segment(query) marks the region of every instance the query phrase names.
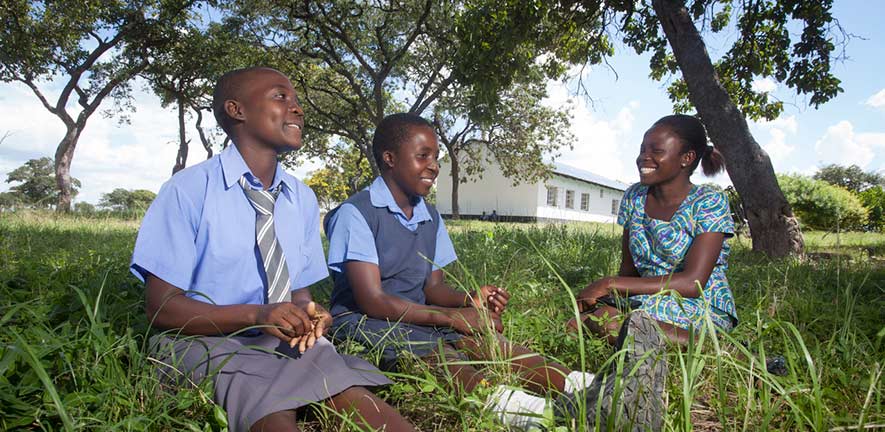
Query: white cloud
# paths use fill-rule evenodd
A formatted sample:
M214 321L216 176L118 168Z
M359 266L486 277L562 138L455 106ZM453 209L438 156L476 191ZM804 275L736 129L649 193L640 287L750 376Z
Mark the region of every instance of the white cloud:
M575 135L574 149L564 151L557 161L610 178L626 181L637 177L631 161L635 156L636 146L626 144L626 138L633 130L635 117L634 113L639 107L639 102L634 101L621 108L612 119L601 118L589 109L586 102L580 98L576 100L570 96L566 85L557 83L548 86L549 97L543 102L549 106L558 107L568 104L572 104L571 132Z
M117 118L104 118L98 112L89 119L74 154L71 171L72 176L80 180L83 185L75 201L97 203L102 195L117 188L132 189L145 189L157 192L162 184L169 179L175 160L178 144L177 116L173 110L161 108L159 99L150 92L136 90L133 95L136 111L130 114L131 123L119 125ZM0 191L7 190L12 185L5 182L7 174L30 159L47 156L53 157L58 143L65 131L61 121L46 110L28 88L22 85L4 84L0 86L0 102L16 109L7 111L0 118L0 137L6 130L12 133L0 146ZM189 120L188 131L191 142L187 166L192 166L204 160L206 155ZM309 161L289 171L299 178L320 166L317 162ZM214 128L214 117L204 116L203 128ZM142 82L135 81L133 89L143 88ZM102 108L112 107L110 100Z
M771 121L765 121L765 120L749 123L756 131L754 134L757 138L761 146L769 156L776 172L785 172L786 165L793 162L791 156L797 148L796 145L788 143L790 138L794 138L799 129L798 122L795 116L791 115L786 117L779 117ZM769 138L763 142L762 136L767 133Z
M816 142L815 149L818 160L821 164L827 164L834 163L842 165L857 165L862 168L866 167L874 156L873 146L879 147L883 146L885 134L878 133L874 134L856 134L850 121L843 120L827 129L826 133Z
M136 90L134 94L136 111L130 114L131 124L118 125L117 118L105 118L99 113L94 114L88 121L77 145L72 162L71 174L83 183L76 201L97 203L101 195L116 188L157 190L170 175L176 152L177 120L173 111L161 108L158 99L152 93ZM0 118L0 131L10 130L12 134L0 148L0 175L4 181L8 172L32 158L48 156L53 157L58 144L65 131L61 121L46 110L25 86L4 84L0 89L0 98L6 106L15 106ZM190 166L202 159L203 153L192 146L189 161ZM113 101L107 101L99 110L111 107ZM134 88L142 88L141 83L136 82ZM9 184L3 183L3 188L8 190Z
M865 105L878 109L885 109L885 89L882 89L877 93L873 95L866 100Z
M777 89L777 83L772 79L768 77L759 79L759 77L753 81L751 85L751 90L758 92L766 92L770 93Z

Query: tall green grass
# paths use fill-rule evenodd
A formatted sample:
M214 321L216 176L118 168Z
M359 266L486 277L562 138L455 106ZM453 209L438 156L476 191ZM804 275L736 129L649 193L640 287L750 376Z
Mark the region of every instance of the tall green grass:
M703 339L685 351L672 350L665 423L668 430L852 430L885 427L882 374L885 350L885 234L806 234L808 258L771 261L749 251L745 238L736 242L728 273L737 301L741 324L726 336L702 328ZM32 213L0 215L0 430L225 430L224 413L210 401L211 387L165 391L157 384L151 359L145 353L145 341L150 332L143 310L142 287L127 271L138 222L113 219L82 219ZM507 337L572 367L594 371L615 360L611 348L597 338L564 333L564 323L575 314L570 294L595 278L616 272L620 257L620 228L602 224L542 226L449 222L461 265L448 267L450 281L470 290L487 283L505 287L513 294L504 319ZM487 388L464 396L454 392L449 379L417 361L404 367L382 394L424 431L503 430L482 407ZM305 424L305 430L350 430L353 423L322 410ZM764 359L775 354L786 357L788 374L782 377L767 374ZM492 380L516 384L499 357L485 366ZM327 281L314 288L315 296L325 301L331 286ZM340 349L357 353L361 348L348 345Z

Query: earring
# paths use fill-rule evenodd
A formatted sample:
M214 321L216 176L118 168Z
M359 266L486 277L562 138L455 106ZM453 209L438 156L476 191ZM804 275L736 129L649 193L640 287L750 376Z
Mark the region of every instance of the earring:
M681 165L684 169L687 165L685 164L681 164Z

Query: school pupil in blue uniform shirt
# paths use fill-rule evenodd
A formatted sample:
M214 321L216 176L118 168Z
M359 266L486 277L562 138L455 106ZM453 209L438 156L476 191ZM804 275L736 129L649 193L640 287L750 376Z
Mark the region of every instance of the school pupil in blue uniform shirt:
M168 331L152 338L153 353L165 365L160 376L179 383L214 380L214 400L227 411L230 430L297 430L296 409L318 401L346 413L355 412L354 421L366 427L403 431L415 430L392 408L363 387L390 383L378 370L359 358L338 355L333 345L322 336L331 324L330 314L312 302L308 286L328 276L320 238L318 206L312 190L285 172L277 161L278 154L300 148L304 116L289 79L276 70L265 68L249 68L226 73L216 84L213 103L216 119L234 143L215 157L178 173L164 185L144 217L136 242L131 265L132 272L145 283L147 316L154 328ZM256 212L246 195L246 188L278 194L273 205L274 233L288 271L292 292L281 301L267 303L268 289L260 247L256 243Z
M337 338L354 340L380 352L382 367L392 368L404 352L432 363L442 363L462 389L468 392L485 379L483 373L467 363L454 365L442 360L492 360L488 345L478 337L487 319L494 325L499 348L523 382L534 391L574 392L590 384L593 375L567 369L505 339L500 319L510 296L505 289L487 285L474 295L454 290L445 283L441 268L455 260L456 255L439 212L424 200L438 174L439 145L432 125L423 118L410 114L392 114L378 125L373 138L373 153L382 174L368 188L356 194L326 216L325 227L330 244L329 263L335 284L332 295L333 335ZM486 404L504 423L518 427L537 426L546 405L546 399L498 385Z

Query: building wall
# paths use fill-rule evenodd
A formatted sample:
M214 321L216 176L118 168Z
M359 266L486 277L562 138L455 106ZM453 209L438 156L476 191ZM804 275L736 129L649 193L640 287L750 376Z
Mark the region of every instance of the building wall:
M488 164L481 180L462 183L459 189L460 214L464 216L480 216L484 210L488 215L495 209L500 217L510 217L539 219L611 222L615 220L617 209L612 214L612 200L621 201L623 191L556 174L544 183L513 185L495 164ZM437 180L436 201L438 210L443 214L452 214L450 164L443 162ZM547 186L556 187L556 206L551 206L547 204ZM566 194L568 190L574 191L574 199L573 208L566 208ZM581 196L584 192L589 194L588 210L581 210Z
M512 185L510 180L505 177L497 164L488 164L480 180L460 184L459 191L459 210L461 215L468 216L480 216L484 210L488 215L495 209L499 216L535 217L537 209L536 201L537 185L530 184ZM436 185L436 204L439 211L443 214L452 214L451 192L452 181L450 172L451 164L444 161L441 166Z
M620 203L623 193L619 190L555 174L545 184L536 184L537 204L538 208L537 213L537 218L602 222L611 222L616 220L617 207ZM556 187L556 206L548 205L547 196L548 187ZM572 208L567 208L566 195L569 190L574 191L574 199ZM588 210L581 209L581 197L584 193L589 194ZM613 200L617 200L613 215L612 206Z

